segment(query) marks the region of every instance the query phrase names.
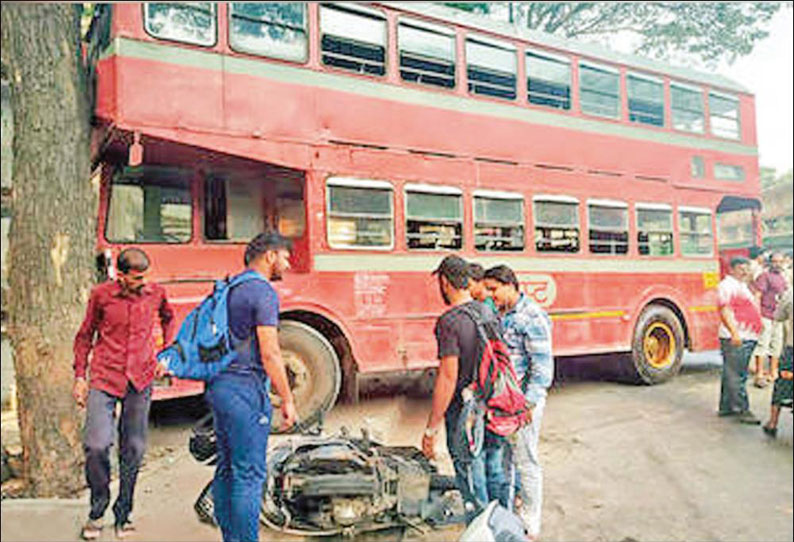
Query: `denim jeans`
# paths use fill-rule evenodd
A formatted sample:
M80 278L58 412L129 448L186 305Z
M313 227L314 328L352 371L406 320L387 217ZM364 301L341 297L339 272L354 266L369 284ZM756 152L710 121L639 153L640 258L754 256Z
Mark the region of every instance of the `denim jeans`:
M471 468L474 491L476 498L484 506L495 499L505 508L512 511L512 504L510 500L510 492L509 481L513 478L507 474L505 463L507 441L500 437L486 432L485 442L481 454L472 460Z
M120 401L122 405L120 418L118 422L120 486L119 494L113 506L116 525L128 521L133 505L134 490L141 461L145 452L148 428L148 418L151 401L151 385L140 392L129 384L124 398L119 398L97 389L90 389L87 401L87 415L84 435L85 469L86 478L90 491L90 519L95 520L103 517L110 500L110 465L109 452L114 440L114 421L116 404Z
M512 452L516 475L520 480L520 488L519 492L522 502L521 509L516 511L523 521L528 532L531 536L538 537L541 529L542 496L543 486L543 474L539 459L538 446L540 432L546 399L544 398L537 402L532 412L532 422L510 437Z
M212 489L215 514L224 542L258 542L260 509L262 505L263 487L266 481L266 457L272 411L266 378L255 372L225 372L213 379L208 387L207 398L213 413L218 459Z
M757 343L753 340L744 340L740 346L735 346L731 344L730 340L721 338L720 345L723 361L719 407L719 414L726 414L749 411L749 403L746 390L747 372L749 361Z
M448 414L445 418L445 429L447 441L447 446L452 462L455 474L456 484L461 494L464 506L465 519L467 526L486 507L487 501L482 496L487 481L481 477L483 471L473 468L473 462L468 450L459 449L454 436L458 428L458 416Z

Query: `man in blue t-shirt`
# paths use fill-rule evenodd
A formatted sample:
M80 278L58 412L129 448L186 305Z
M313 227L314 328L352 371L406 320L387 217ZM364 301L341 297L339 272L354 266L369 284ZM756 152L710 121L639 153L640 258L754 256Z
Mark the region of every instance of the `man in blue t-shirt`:
M248 245L245 252L246 273L253 273L258 280L245 281L230 291L228 301L229 323L237 359L209 383L206 395L214 416L218 460L212 488L215 516L221 529L224 542L257 541L263 485L266 480L266 456L272 411L269 395L271 382L281 400L281 407L285 428L291 427L296 421L296 410L278 343L279 298L270 282L280 280L283 272L289 269L290 241L277 233L267 232L256 236Z

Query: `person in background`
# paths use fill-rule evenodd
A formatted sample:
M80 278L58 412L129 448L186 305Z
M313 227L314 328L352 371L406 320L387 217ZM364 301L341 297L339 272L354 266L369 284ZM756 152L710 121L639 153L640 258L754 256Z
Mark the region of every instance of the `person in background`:
M774 438L777 433L777 428L780 411L784 405L791 409L794 393L794 365L792 361L794 339L792 329L792 289L790 285L779 302L774 316L776 321L783 322L785 338L785 348L780 360L779 370L775 380L771 402L769 419L762 427L765 434Z
M262 493L266 478L267 444L271 428L272 410L269 394L271 383L280 397L284 429L288 429L296 422L297 414L278 340L279 298L271 283L281 279L284 272L289 269L290 241L276 232L266 232L258 235L248 243L244 255L245 273L252 273L260 280L251 280L234 287L228 294L228 317L230 334L236 343L237 358L207 385L206 397L212 411L217 444L217 464L212 487L214 511L224 542L257 542L259 534L259 516L262 503Z
M517 277L511 269L503 264L489 269L485 273L485 283L499 311L502 333L524 393L532 407L532 422L521 429L511 438L513 462L520 481L520 490L515 509L524 522L530 540L537 540L540 534L541 521L543 475L538 452L539 438L548 389L552 383L554 375L554 361L552 353L552 325L548 314L525 294L520 291Z
M731 417L742 423L751 424L761 423L750 411L746 389L747 371L748 365L762 327L761 315L754 296L747 285L746 280L750 272L750 261L742 257L731 258L729 273L718 285L718 304L721 323L719 327L718 334L723 361L718 415L722 417Z
M102 519L109 504L111 471L109 452L114 440L116 405L121 402L121 414L118 422L119 442L119 494L113 506L115 532L119 539L131 534L135 529L131 516L135 486L140 465L145 452L153 380L164 376L166 369L155 359L155 325L160 324L165 344L171 343L174 333L174 315L163 288L156 284L146 284L150 262L145 252L135 247L122 250L117 259L118 280L101 283L91 291L84 320L74 339L74 362L75 380L72 394L78 406L87 410L84 433L85 473L90 492L90 513L80 533L85 541L99 538L103 528Z
M765 387L769 381L775 380L773 374L776 372L783 343L783 324L773 319L779 298L786 289L788 285L783 273L784 258L782 252L773 252L770 256L768 269L762 273L753 283L751 287L760 301L762 321L762 330L754 353L755 367L754 385L760 388ZM769 371L766 371L767 358L769 358Z
M490 296L484 282L484 278L485 270L479 263L469 262L468 272L469 274L469 290L473 299L481 302L495 314L498 312L493 300Z
M751 247L749 251L750 265L750 272L748 276L749 281L753 282L766 270L768 261L767 262L768 253L761 247Z

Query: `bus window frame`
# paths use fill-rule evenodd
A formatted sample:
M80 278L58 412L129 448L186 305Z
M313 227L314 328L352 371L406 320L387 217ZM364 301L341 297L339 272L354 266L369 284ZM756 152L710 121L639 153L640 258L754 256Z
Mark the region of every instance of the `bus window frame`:
M535 252L559 255L580 255L585 254L582 245L582 232L580 200L576 197L564 195L544 194L537 194L532 197L532 232L533 238L532 245ZM537 218L538 214L536 206L538 202L543 203L556 203L571 204L575 206L576 215L577 247L577 251L543 250L538 248L535 239L537 227L560 228L557 224L552 225L544 222L538 222Z
M586 208L586 212L588 240L588 255L593 256L611 257L616 256L629 256L632 247L631 238L631 228L628 203L624 201L598 198L592 198L585 201ZM608 253L603 253L593 252L591 245L594 242L590 239L590 235L593 228L591 213L591 207L596 207L618 209L623 209L625 212L625 230L614 228L596 228L594 231L626 233L626 251L621 253L612 251Z
M144 165L140 166L124 166L116 168L111 175L107 187L104 223L102 235L105 242L115 245L126 245L139 244L143 245L184 246L194 244L196 240L202 237L196 233L195 226L198 209L195 187L196 179L193 170L174 166L161 166ZM116 240L110 239L107 232L110 222L111 205L115 181L118 177L136 173L135 169L141 169L141 175L146 169L157 171L164 174L171 175L186 182L191 205L190 220L190 237L183 241L172 242L162 241L132 240Z
M715 214L709 207L685 206L678 206L677 210L679 241L681 257L692 258L713 258L715 254L716 235L714 222L715 218ZM682 213L699 214L709 215L710 234L711 238L710 249L710 253L684 253L683 235L704 235L697 232L685 231L681 230Z
M329 248L336 250L373 251L386 252L394 250L395 246L396 230L395 194L394 185L390 182L385 180L331 175L326 178L324 183L325 195L325 240ZM389 189L391 232L389 245L364 246L360 245L351 245L341 246L333 244L330 237L330 221L331 217L330 206L330 200L331 192L328 188L334 186L356 188ZM376 217L371 218L384 219L380 216Z
M731 141L740 141L742 137L742 127L741 102L738 96L733 95L709 89L706 98L708 100L709 112L709 134L714 137ZM711 118L716 117L726 119L731 119L722 115L715 115L711 106L711 97L719 99L732 101L736 103L736 137L718 134L714 132L714 124Z
M457 187L446 185L439 185L423 183L406 183L403 187L403 217L404 221L403 226L405 246L407 251L414 252L451 252L464 250L466 238L466 224L464 194L463 190ZM408 223L410 219L408 212L408 192L427 194L456 196L459 198L460 212L460 222L461 231L459 248L412 248L409 246L408 229Z
M523 55L524 69L524 73L523 90L525 91L526 103L531 107L535 107L571 113L573 109L573 70L574 63L572 58L565 55L549 52L542 49L534 48L526 48ZM540 58L545 61L549 61L567 65L568 73L567 90L568 88L567 107L561 107L538 103L531 100L529 82L532 77L528 63L530 57ZM548 83L553 83L555 82L539 77L535 79ZM555 95L543 94L551 98L557 99ZM538 96L538 92L533 95Z
M317 6L317 48L318 62L321 69L347 75L384 80L388 77L389 67L390 26L387 14L379 8L359 5L354 2L319 2ZM342 11L367 17L381 19L384 25L384 51L383 74L369 73L365 71L355 71L325 63L323 59L324 51L322 45L323 33L323 8ZM309 24L308 6L307 8L307 27ZM365 44L374 45L371 43L360 41ZM307 55L311 58L311 50ZM308 34L312 33L309 27ZM311 41L308 46L311 47Z
M687 134L706 135L706 111L704 103L704 87L685 83L675 80L671 80L669 85L670 89L669 95L670 97L670 128L674 131ZM686 91L698 93L700 96L701 107L700 111L702 126L701 130L689 130L682 128L676 127L675 122L675 115L676 109L673 103L673 92L674 88ZM685 111L689 113L693 112L691 109L679 109L677 111Z
M629 70L625 74L627 117L629 125L638 125L644 128L652 128L663 129L667 127L668 121L666 117L666 101L664 83L663 78L641 72ZM630 78L641 80L650 83L659 85L661 88L661 116L662 124L660 125L650 123L637 120L631 120L632 111L631 104L631 95L629 83Z
M670 258L675 257L675 214L672 205L661 203L652 203L638 202L634 204L637 245L637 253L640 258ZM647 233L669 233L671 238L672 251L668 254L641 254L640 247L639 235L644 232ZM641 228L640 224L639 215L641 211L666 211L669 213L670 225L669 231L665 230L648 230ZM650 240L645 243L649 244Z
M479 189L473 191L471 196L473 229L472 234L474 242L474 251L486 253L511 254L524 252L527 247L527 224L525 208L525 198L523 194L516 192ZM476 243L476 233L479 222L476 215L477 211L476 198L516 201L520 202L521 220L518 222L484 223L499 227L522 227L522 247L518 250L498 250L478 249Z
M488 98L508 102L514 102L519 95L518 65L519 61L517 47L508 41L497 40L478 33L473 33L469 32L463 37L464 45L464 59L467 90L468 95L472 96ZM507 73L479 64L472 64L469 59L468 48L470 42L479 46L489 47L493 49L498 49L512 54L513 60L513 70L512 74L507 74L513 76L514 82L512 90L514 96L508 97L478 92L475 89L478 85L496 88L503 91L507 88L500 87L492 83L472 80L469 73L470 67L476 67L487 72L493 72L499 74Z
M147 6L151 3L142 3L143 28L146 34L154 39L190 46L196 46L211 49L218 45L219 24L218 9L218 4L215 2L210 2L214 22L213 26L214 32L212 44L206 44L172 38L158 36L151 31L148 24L149 18L147 14ZM190 2L160 2L174 5L187 4Z
M230 50L236 53L254 56L260 58L272 59L300 65L305 65L309 62L310 52L311 30L309 20L308 2L300 2L304 7L304 26L303 30L305 38L305 47L304 58L301 60L292 59L274 55L244 49L234 45L232 41L232 30L233 4L238 3L246 3L244 2L229 2L227 5L226 15L227 25L227 44ZM277 26L286 26L268 22L260 21L260 24L274 24Z
M577 90L578 94L578 106L580 114L591 117L622 122L623 118L623 95L620 69L608 64L581 59L578 63L578 86ZM611 115L596 113L584 110L582 96L584 90L606 96L609 94L599 91L594 91L590 89L584 89L583 84L582 69L584 68L617 76L617 93L615 96L617 100L617 111L615 116Z

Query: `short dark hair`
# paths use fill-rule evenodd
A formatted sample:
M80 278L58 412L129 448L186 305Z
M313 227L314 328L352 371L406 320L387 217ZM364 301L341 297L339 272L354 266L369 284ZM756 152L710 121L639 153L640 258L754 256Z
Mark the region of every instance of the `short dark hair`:
M755 246L751 246L749 250L749 256L751 259L755 259L759 256L763 254L764 250L762 247Z
M478 281L482 281L484 278L485 270L482 265L477 263L471 262L468 265L468 276L472 279Z
M284 249L292 250L292 242L287 238L276 231L267 231L257 235L247 245L244 256L244 263L246 266L268 251Z
M138 248L131 247L121 251L117 258L117 267L120 273L126 274L133 270L141 272L145 271L149 268L150 262L148 257L144 251Z
M498 265L485 271L484 278L495 280L503 284L511 284L519 291L519 284L516 276L512 269L505 265Z
M730 263L730 269L734 269L740 265L749 264L750 262L747 258L739 256L731 258Z
M440 263L437 268L433 271L433 275L437 274L445 277L453 287L460 290L468 286L469 271L469 266L465 260L455 255L447 255Z

